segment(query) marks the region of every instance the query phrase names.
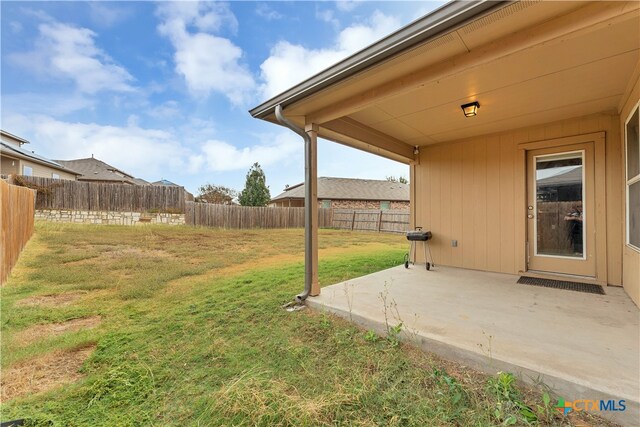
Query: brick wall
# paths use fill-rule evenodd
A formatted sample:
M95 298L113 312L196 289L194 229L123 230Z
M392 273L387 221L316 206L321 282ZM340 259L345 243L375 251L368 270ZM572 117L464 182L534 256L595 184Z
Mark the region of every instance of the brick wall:
M128 212L102 211L55 210L36 210L35 216L36 220L41 220L53 222L95 224L135 225L149 223L154 224L185 225L185 214L158 213L148 214L150 213Z

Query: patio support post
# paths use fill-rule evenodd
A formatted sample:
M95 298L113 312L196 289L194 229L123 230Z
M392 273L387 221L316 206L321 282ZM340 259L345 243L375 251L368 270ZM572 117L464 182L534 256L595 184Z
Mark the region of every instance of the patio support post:
M311 296L316 296L320 294L320 288L318 280L318 213L317 190L317 138L319 127L317 124L312 123L305 126L305 131L308 136L308 141L305 145L305 234L305 266L306 274L311 274Z

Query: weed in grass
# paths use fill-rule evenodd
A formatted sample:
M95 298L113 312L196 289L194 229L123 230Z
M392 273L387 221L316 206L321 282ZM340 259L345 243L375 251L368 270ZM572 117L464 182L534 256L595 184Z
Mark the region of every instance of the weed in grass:
M487 385L488 390L496 399L496 406L494 410L494 417L504 425L513 425L520 421L531 423L538 421L537 415L523 400L520 392L516 387L516 378L513 374L505 372L498 372L497 376L488 378Z
M353 321L352 313L353 311L353 285L352 285L345 281L343 284L343 291L345 295L347 302L349 314L349 321Z
M369 330L365 333L364 338L365 340L369 342L374 343L378 342L379 338L378 334L373 330Z
M320 323L321 327L325 328L329 328L331 325L330 317L329 316L326 311L322 311L322 317L321 315Z
M483 329L482 333L488 344L478 343L477 345L482 353L489 359L490 370L495 370L494 367L492 346L493 340L493 335L487 334Z
M398 310L397 304L393 298L389 299L389 290L388 283L385 282L383 291L379 293L379 297L383 304L383 309L387 339L387 340L391 347L397 347L400 345L400 341L403 323ZM396 325L391 325L389 318L390 315L394 317Z

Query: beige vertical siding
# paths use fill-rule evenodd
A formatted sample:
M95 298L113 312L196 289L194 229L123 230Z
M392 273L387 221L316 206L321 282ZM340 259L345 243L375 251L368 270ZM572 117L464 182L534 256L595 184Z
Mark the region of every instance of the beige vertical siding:
M425 227L435 233L431 246L436 264L507 273L517 273L523 251L517 242L522 241L525 231L518 226L517 215L522 214L522 208L517 205L521 192L518 174L517 144L606 131L607 279L611 285L621 285L623 180L621 173L621 146L619 116L613 112L582 117L496 134L421 148L420 161L415 170L416 200L416 225ZM451 247L452 238L458 241L458 247Z
M622 283L626 291L638 306L640 306L640 253L636 250L631 248L626 245L626 228L622 228L624 239L622 247L623 273ZM620 117L620 128L621 135L624 135L625 120L640 99L640 78L637 78L629 96L622 109ZM623 182L624 191L626 191L626 182ZM624 160L624 153L622 152L620 158ZM623 215L626 215L626 206L623 210ZM626 227L626 218L622 227Z
M2 156L0 163L0 174L4 175L17 174L19 173L19 166L20 160Z
M46 178L52 178L52 174L54 173L58 174L60 179L73 180L77 180L75 175L51 168L47 166L33 162L30 162L26 160L21 160L20 165L20 170L19 174L23 174L23 166L27 166L33 168L33 176L37 177Z

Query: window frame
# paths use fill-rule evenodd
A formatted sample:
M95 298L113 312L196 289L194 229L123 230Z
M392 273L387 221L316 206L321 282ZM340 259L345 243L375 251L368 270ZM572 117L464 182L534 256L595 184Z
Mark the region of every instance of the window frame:
M33 167L31 166L23 165L22 168L22 175L25 176L33 176ZM27 168L29 170L29 174L26 173Z
M640 102L639 100L631 110L624 122L624 150L625 196L625 215L626 213L625 224L626 246L640 253L640 248L631 243L630 212L630 191L633 184L640 182L640 171L634 177L629 177L629 163L628 159L629 153L629 149L628 124L637 112L638 114L639 128L640 126ZM639 141L638 155L640 158L640 143Z
M325 199L321 201L321 207L326 209L330 209L331 207L331 200L329 199ZM325 204L327 205L329 206L325 206Z
M380 210L390 210L391 208L391 201L385 201L381 200L380 203ZM383 206L385 206L382 204L387 204L388 207L384 208Z
M60 175L56 173L53 173L52 171L52 179L60 179Z

